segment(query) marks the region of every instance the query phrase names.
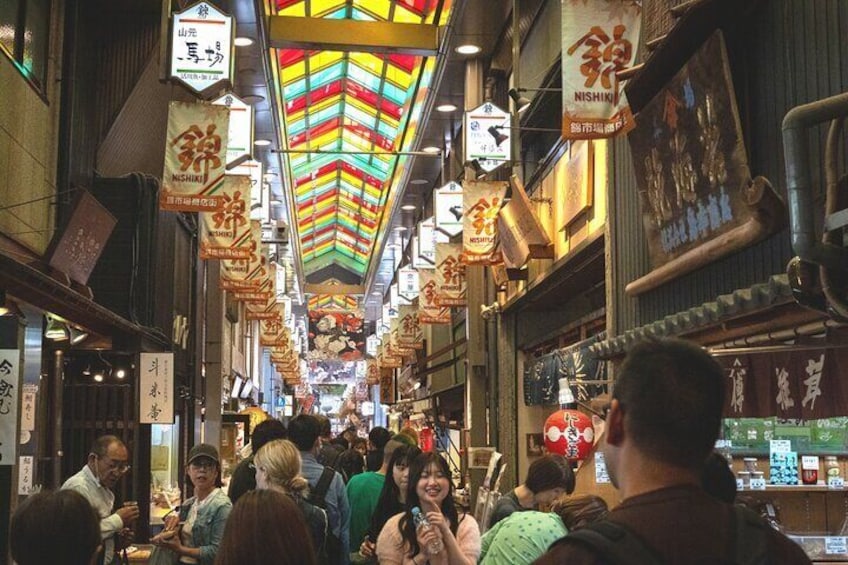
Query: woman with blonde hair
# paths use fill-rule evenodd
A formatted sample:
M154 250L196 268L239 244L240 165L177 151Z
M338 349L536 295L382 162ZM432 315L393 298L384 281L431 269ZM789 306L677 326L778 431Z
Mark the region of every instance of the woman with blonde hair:
M254 458L254 465L256 469L256 482L258 490L274 490L290 496L299 508L310 530L313 544L319 555L323 552L328 523L326 512L306 500L308 492L308 482L301 474L301 457L297 448L291 441L279 439L269 442L259 449Z

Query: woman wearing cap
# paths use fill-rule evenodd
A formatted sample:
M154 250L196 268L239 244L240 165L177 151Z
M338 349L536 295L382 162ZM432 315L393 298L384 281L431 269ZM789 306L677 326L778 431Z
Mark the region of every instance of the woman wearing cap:
M178 518L172 515L166 518L166 529L151 540L155 545L173 551L177 555L179 564L189 564L212 565L216 555L232 505L226 493L221 489L220 464L217 449L210 444L198 444L191 449L186 466L186 473L194 488L194 497L188 499L180 506Z

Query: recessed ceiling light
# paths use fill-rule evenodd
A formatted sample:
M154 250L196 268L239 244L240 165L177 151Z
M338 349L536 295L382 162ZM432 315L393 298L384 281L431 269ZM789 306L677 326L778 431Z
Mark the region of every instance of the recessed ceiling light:
M271 145L271 141L267 139L257 139L254 141L254 145L257 146L262 147Z
M436 107L436 111L447 113L455 111L458 108L453 104L442 104Z
M422 148L423 152L432 154L436 154L441 152L441 148L433 146L429 146Z
M401 209L405 211L413 211L417 209L417 206L413 204L406 204L401 206Z
M399 249L400 247L400 245L396 243L392 243L388 245L387 244L387 249Z
M471 55L479 53L481 49L478 45L466 44L465 45L461 45L455 48L455 51L460 54L467 55Z
M378 291L373 291L371 294L375 296L382 296L382 293Z
M415 185L422 185L429 184L429 181L425 179L414 179L410 181L410 184Z
M283 201L277 198L274 198L270 200L270 204L273 205L281 205Z
M236 37L234 40L234 44L239 47L248 46L252 45L254 43L253 39L252 39L248 37Z
M242 97L242 99L245 103L252 104L256 104L265 100L264 96L256 94L250 94Z
M392 229L397 232L403 232L407 230L408 229L404 226L397 226Z

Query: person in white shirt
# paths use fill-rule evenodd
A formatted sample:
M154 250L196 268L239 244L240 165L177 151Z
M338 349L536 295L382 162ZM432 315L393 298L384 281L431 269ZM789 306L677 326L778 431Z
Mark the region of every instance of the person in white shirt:
M127 505L113 511L115 497L113 491L117 483L130 470L128 449L117 436L107 435L97 439L91 449L85 466L62 485L61 489L70 489L80 493L88 500L100 518L100 531L104 544L104 565L113 563L115 553L114 538L116 534L129 535L129 525L140 516L138 505Z

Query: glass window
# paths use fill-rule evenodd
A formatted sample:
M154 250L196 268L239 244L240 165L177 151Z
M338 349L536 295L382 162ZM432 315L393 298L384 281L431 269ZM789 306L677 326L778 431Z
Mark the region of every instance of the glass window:
M0 49L15 62L18 69L38 90L43 90L46 78L46 70L47 66L51 0L3 0L0 4Z

